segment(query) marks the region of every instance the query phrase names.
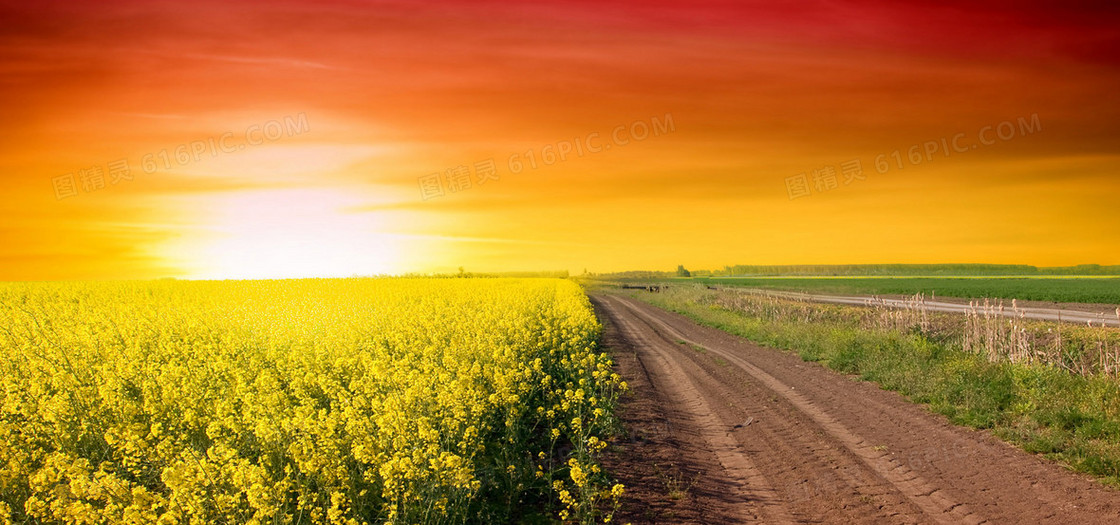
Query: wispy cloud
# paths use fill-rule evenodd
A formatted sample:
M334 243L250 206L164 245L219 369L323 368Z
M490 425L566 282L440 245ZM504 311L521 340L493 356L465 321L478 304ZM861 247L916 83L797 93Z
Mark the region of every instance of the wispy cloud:
M148 119L169 120L185 120L193 118L185 115L175 114L142 113L126 112L111 112L109 114Z
M509 238L487 237L455 236L431 234L387 233L382 233L383 236L409 240L433 241L459 243L517 245L560 246L592 246L591 244L585 243Z
M242 64L270 66L332 70L339 70L343 68L319 62L283 57L262 57L186 53L179 56L191 59L204 60Z

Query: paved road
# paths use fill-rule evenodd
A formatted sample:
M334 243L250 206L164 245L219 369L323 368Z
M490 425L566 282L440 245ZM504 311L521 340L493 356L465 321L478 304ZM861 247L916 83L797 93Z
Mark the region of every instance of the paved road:
M1020 315L1029 319L1052 321L1059 321L1083 324L1091 323L1095 326L1120 326L1120 320L1115 312L1101 311L1097 312L1052 308L1030 307L1019 307L1017 311L1012 309L1008 300L1002 312L992 309L993 314L1011 317ZM746 288L741 288L745 292L814 302L823 303L858 305L868 305L870 300L888 307L907 308L912 301L868 296L851 296L803 293ZM933 301L926 299L925 306L929 311L965 313L969 310L970 305L940 301ZM728 290L734 290L737 288L724 288Z
M609 467L627 487L632 503L618 522L652 523L975 523L1116 523L1120 512L1120 492L1008 445L988 433L959 427L898 395L803 361L791 353L766 348L628 297L598 293L591 298L605 326L605 341L634 394L626 397L620 413L632 441L619 445Z

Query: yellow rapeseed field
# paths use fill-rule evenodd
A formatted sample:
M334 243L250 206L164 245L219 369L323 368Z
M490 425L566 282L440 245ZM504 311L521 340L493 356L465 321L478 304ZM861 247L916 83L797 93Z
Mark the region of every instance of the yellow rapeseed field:
M600 328L579 286L560 279L312 279L280 281L38 283L0 283L0 523L471 523L517 520L540 510L566 521L607 520L622 487L611 487L595 461L610 427L615 396L625 386L596 346Z

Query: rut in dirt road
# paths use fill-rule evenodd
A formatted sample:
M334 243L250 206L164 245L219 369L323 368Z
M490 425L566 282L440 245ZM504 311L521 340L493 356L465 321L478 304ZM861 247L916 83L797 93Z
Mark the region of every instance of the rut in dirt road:
M687 445L708 455L712 466L697 483L735 488L721 498L710 498L702 504L707 514L731 522L970 523L1116 523L1120 517L1120 493L1042 459L1024 453L984 433L958 427L899 396L830 371L785 352L765 348L635 300L614 295L592 296L608 332L615 332L615 354L630 352L639 365L621 370L629 381L646 381L670 423L691 440Z

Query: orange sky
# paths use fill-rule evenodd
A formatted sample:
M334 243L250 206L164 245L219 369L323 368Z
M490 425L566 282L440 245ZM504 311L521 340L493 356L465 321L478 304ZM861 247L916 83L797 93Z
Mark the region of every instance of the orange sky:
M868 0L801 2L440 2L0 2L0 178L0 280L184 277L279 277L446 271L462 266L477 271L556 269L603 271L754 264L987 262L1047 265L1120 264L1120 12L1109 3L1031 2L902 2ZM476 164L491 159L495 172L483 182Z

